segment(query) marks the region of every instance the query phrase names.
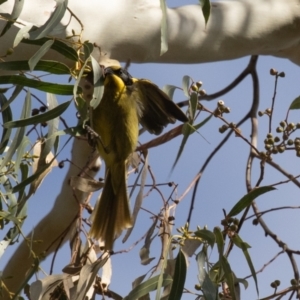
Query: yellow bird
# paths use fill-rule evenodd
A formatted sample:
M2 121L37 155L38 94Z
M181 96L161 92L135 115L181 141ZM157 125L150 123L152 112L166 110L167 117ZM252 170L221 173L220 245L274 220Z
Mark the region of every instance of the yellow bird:
M105 69L104 92L100 104L91 112L91 125L93 129L100 137L97 143L98 150L106 165L106 174L104 187L100 198L93 213L93 220L90 235L92 238L104 240L104 250L112 250L114 240L123 230L132 226L132 223L126 184L127 170L127 160L130 154L134 152L138 141L139 127L139 122L151 133L160 134L165 126L169 123L174 123L177 119L183 122L188 121L187 117L175 103L162 91L153 83L144 79L135 79L125 70L118 66L113 66Z

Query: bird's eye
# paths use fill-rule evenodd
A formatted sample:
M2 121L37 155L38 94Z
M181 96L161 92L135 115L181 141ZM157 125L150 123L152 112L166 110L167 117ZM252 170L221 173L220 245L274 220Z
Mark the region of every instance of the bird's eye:
M119 70L119 75L123 75L124 73L122 69Z

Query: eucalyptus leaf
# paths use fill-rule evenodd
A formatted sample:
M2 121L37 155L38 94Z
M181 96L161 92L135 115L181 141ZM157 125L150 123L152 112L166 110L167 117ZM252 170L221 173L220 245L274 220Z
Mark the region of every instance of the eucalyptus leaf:
M47 72L53 74L62 75L71 73L71 71L65 64L55 61L45 60L41 60L36 63L36 64L34 68L36 71L42 71ZM30 70L28 62L28 60L23 60L21 61L14 61L0 62L0 70L18 71L22 70L23 71L28 71ZM52 43L52 40L48 40L51 41Z
M166 85L163 87L163 91L168 95L170 99L173 99L174 94L175 90L179 87L177 87L173 85Z
M167 11L167 7L166 0L160 0L160 5L162 13L161 28L161 45L160 54L161 56L168 51L168 26Z
M44 43L32 57L28 60L28 64L31 72L32 71L36 68L35 67L39 61L49 50L53 44L55 42L52 40L48 40L48 41Z
M4 125L5 128L13 128L20 127L37 124L49 121L60 116L68 107L72 101L73 100L71 100L58 105L54 108L42 114L36 115L32 117L28 118L23 118L19 120L7 122ZM55 132L51 132L50 138L51 137L52 139L57 131L57 130Z
M247 262L251 272L251 274L254 280L256 288L257 293L258 297L259 295L258 283L255 269L251 259L250 255L248 251L248 248L250 248L250 246L242 240L240 236L236 233L233 237L232 240L234 244L242 250Z
M0 104L2 115L3 124L4 123L9 122L11 121L13 117L11 108L9 106L4 109L3 109L7 103L8 102L5 96L1 93L0 94ZM11 133L11 129L3 128L2 133L0 144L0 156L4 152L9 141Z
M271 186L263 186L254 189L240 199L234 206L230 211L227 216L228 218L231 217L235 216L238 214L251 204L256 198L265 193L275 190L275 188Z
M152 291L153 291L157 288L160 275L158 275L156 276L151 278L144 282L140 284L134 288L132 290L123 300L135 300L147 294ZM172 279L171 276L164 274L162 276L163 280L162 282L162 286L166 286L172 283Z
M300 96L298 96L298 97L294 99L290 105L289 109L292 110L296 109L300 109Z
M175 269L172 286L169 296L169 299L176 300L180 300L182 296L186 277L187 269L186 259L184 254L180 248L176 260Z
M51 47L51 48L67 58L71 60L76 62L78 59L78 55L75 49L69 46L64 42L58 40L54 40L54 42ZM22 39L21 42L27 44L41 46L47 41L49 40L53 40L53 38L46 38L47 37L38 40L34 40Z
M43 25L37 29L31 32L30 33L30 39L33 40L40 39L48 35L54 30L56 26L58 26L60 22L64 15L67 8L68 2L67 0L56 0L57 3L54 11L44 25Z
M3 75L5 76L0 76L0 84L16 84L33 88L46 92L62 95L72 95L73 93L73 85L56 84L27 78L27 77L15 75Z
M18 18L20 15L22 11L25 0L17 0L19 1L14 1L14 6L12 12L10 16L10 20L8 21L7 22L2 31L0 35L0 37L4 35L11 27Z
M24 137L26 128L22 127L17 130L13 140L5 156L2 161L0 168L0 170L10 161L18 148ZM21 119L29 116L31 112L31 95L29 89L28 91L25 99L25 103L21 114Z
M210 16L211 6L210 0L199 0L200 4L202 8L202 12L205 20L205 25L207 25L208 21Z

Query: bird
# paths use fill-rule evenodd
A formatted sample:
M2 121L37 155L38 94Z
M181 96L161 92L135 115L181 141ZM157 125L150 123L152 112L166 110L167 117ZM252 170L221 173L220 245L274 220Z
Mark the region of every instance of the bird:
M92 129L97 135L97 148L100 155L104 161L106 166L106 172L104 185L102 193L92 215L92 225L89 233L90 237L104 241L104 250L108 251L112 251L115 238L125 229L132 227L132 222L127 191L127 172L128 158L134 151L138 142L139 130L139 123L151 133L159 135L167 124L171 123L175 123L176 119L186 123L189 120L183 112L157 85L146 79L138 79L131 76L128 71L118 66L111 66L104 69L104 92L98 107L92 108L91 115L91 125Z

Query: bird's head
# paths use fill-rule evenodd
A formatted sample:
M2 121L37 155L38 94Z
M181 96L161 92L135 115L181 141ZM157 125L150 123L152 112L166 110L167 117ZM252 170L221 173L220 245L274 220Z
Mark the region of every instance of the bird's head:
M104 76L107 77L113 76L116 78L114 78L117 82L120 78L125 86L130 86L133 84L133 80L131 75L129 74L127 70L124 69L119 66L111 66L104 69Z

